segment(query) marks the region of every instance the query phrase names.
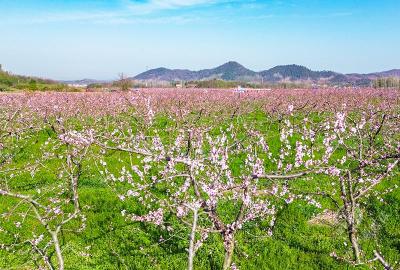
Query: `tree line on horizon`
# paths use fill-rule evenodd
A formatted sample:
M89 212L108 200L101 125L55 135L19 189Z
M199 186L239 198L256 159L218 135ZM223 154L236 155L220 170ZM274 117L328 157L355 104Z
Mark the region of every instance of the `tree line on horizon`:
M396 77L381 77L383 78L378 78L372 82L372 86L375 88L395 88L400 89L400 78Z

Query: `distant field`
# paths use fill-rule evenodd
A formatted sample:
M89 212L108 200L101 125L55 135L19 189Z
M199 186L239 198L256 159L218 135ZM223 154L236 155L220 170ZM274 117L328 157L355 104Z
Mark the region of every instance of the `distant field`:
M238 91L229 89L143 89L127 92L95 93L37 92L0 93L0 269L386 269L398 269L400 260L400 90L344 89L284 89Z

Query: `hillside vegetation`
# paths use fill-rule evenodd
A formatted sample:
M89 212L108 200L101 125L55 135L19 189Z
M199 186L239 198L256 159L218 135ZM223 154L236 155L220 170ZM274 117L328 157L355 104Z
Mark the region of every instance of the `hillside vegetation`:
M59 83L51 80L31 77L18 75L14 75L8 72L0 71L0 92L11 91L19 91L23 90L32 91L63 91L72 90L71 88L64 84Z

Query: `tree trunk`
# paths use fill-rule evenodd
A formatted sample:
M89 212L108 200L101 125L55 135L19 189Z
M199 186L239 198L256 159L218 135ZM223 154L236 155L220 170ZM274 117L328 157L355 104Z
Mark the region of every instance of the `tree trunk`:
M193 212L193 219L192 228L190 236L189 250L188 265L188 270L193 270L193 262L195 254L195 235L197 226L198 216L198 211L196 208Z
M54 243L55 249L56 254L58 263L58 269L60 270L64 270L64 260L62 254L62 253L59 242L57 234L57 232L51 232L51 235Z
M341 189L341 195L344 205L344 209L345 219L347 224L347 228L348 236L352 246L354 260L356 264L361 264L360 250L357 237L357 233L355 217L355 212L356 202L353 195L352 179L350 173L347 180L348 192L347 194L346 189L345 183L343 178L340 179Z
M350 241L351 241L354 258L356 263L359 264L361 263L360 252L357 236L357 231L353 224L352 224L348 226L349 236Z
M235 244L234 235L233 235L228 247L225 251L225 256L224 261L223 270L227 270L230 269L232 262L234 251Z

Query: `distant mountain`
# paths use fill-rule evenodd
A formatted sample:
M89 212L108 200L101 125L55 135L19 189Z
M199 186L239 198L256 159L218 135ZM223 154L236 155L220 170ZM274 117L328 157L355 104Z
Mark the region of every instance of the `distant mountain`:
M175 69L159 68L150 70L140 74L134 77L133 79L140 80L147 80L170 81L174 81L185 80L183 81L198 80L213 79L232 80L247 79L256 76L256 72L247 69L238 63L236 62L229 62L213 69L206 69L198 71L193 71L182 69Z
M274 67L268 70L263 71L259 72L265 81L273 82L286 81L297 81L301 80L305 81L309 80L310 81L316 80L327 79L325 80L331 79L340 74L330 71L313 71L303 66L292 64L294 65L283 65Z
M173 70L161 67L162 68L158 68L147 71L140 74L133 78L133 79L140 80L147 80L168 81L185 80L185 81L189 80L193 80L197 79L196 72L188 70L177 69L173 69Z
M381 72L366 74L370 76L381 77L400 77L400 69L394 69L390 70Z
M243 80L250 79L255 76L257 75L257 73L246 68L237 62L232 61L227 63L226 63L213 69L207 69L198 71L196 75L197 75L199 80L206 79L210 79L214 78L231 81L234 80Z
M293 82L307 82L312 83L341 84L370 85L371 81L379 77L400 77L400 69L396 69L387 71L367 74L343 74L331 71L314 71L306 67L298 65L284 65L276 66L270 69L259 72L256 72L248 69L236 62L231 61L222 65L212 69L206 69L197 71L193 71L185 69L176 69L158 68L147 71L136 76L130 79L144 81L148 80L157 81L191 81L200 80L219 79L231 81L259 82L262 80L266 83Z
M129 79L141 81L156 81L160 82L183 81L192 81L217 79L229 81L256 82L273 83L291 82L302 83L311 83L335 85L342 85L349 84L361 86L370 86L372 81L380 77L400 77L400 69L394 69L386 71L364 74L355 73L345 74L339 73L332 71L314 71L304 66L292 64L290 65L282 65L276 66L270 69L257 72L253 71L234 61L230 61L215 68L196 71L192 71L187 69L169 69L163 67L149 70ZM86 85L97 83L108 83L112 81L88 79L78 80L58 81L65 84Z

